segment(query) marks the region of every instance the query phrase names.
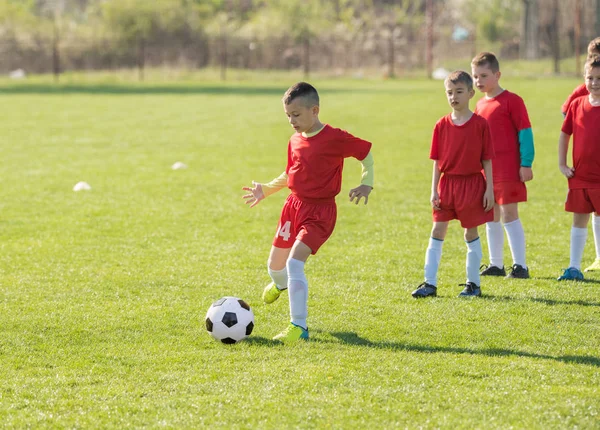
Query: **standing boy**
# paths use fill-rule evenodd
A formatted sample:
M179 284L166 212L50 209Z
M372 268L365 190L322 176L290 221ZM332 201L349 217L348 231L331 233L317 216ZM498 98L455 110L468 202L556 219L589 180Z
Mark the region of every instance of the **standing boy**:
M575 99L568 108L559 139L558 155L560 172L567 178L569 188L565 205L565 211L573 213L573 223L571 231L570 248L570 261L569 266L557 280L583 280L583 275L580 268L587 235L587 226L591 212L600 212L600 56L592 56L587 59L585 66L585 82L589 95ZM567 156L569 141L573 134L573 167L567 166Z
M458 219L464 229L464 238L467 245L466 264L466 283L459 297L472 297L481 295L479 269L482 257L482 251L478 231L478 226L492 220L493 216L494 197L491 159L495 156L487 120L469 110L469 100L474 96L473 81L470 75L463 71L455 71L446 78L445 85L447 99L452 109L452 113L440 119L435 126L431 145L430 158L434 161L433 166L431 200L433 219L433 226L425 260L425 280L411 295L417 299L437 295L437 272L441 258L443 242L445 238L450 220ZM486 177L481 173L482 167Z
M592 228L596 254L596 258L594 262L584 270L585 272L600 271L600 214L595 211L592 215ZM575 88L572 94L566 100L562 107L563 116L566 116L567 111L572 101L579 97L589 95L589 91L587 90L586 83L583 83ZM600 37L598 37L589 42L587 50L589 58L595 55L600 55Z
M268 184L253 183L253 187L243 187L249 193L243 196L251 208L267 196L287 186L291 191L284 205L268 261L268 272L273 282L263 290L263 301L268 304L277 300L283 290L288 289L290 306L291 322L284 331L273 338L288 343L309 338L307 322L308 283L304 271L304 265L310 255L315 254L333 232L337 211L335 197L340 191L344 158L353 157L361 161L363 168L361 185L349 192L350 201L356 200L357 205L363 196L366 204L373 185L373 158L370 152L371 143L353 136L347 132L321 123L319 119L319 97L315 88L308 83L300 82L289 88L283 96L283 107L289 122L295 132L289 140L286 171Z
M471 62L473 77L476 87L486 95L476 105L475 112L487 119L490 128L495 154L493 163L495 204L493 221L486 223L486 229L490 262L480 274L484 276L504 276L508 278L529 278L529 271L526 261L526 250L524 230L518 214L518 203L527 201L527 190L524 183L533 179L532 165L534 157L533 135L526 107L523 101L519 96L500 87L499 82L501 74L498 61L494 53L484 52L475 57ZM506 276L503 260L504 239L503 224L506 231L513 261L510 273Z

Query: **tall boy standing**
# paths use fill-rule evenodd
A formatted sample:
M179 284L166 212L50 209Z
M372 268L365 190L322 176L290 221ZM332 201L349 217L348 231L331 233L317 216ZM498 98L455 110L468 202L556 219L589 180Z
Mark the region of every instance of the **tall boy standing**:
M568 180L569 188L565 205L565 211L573 213L573 224L571 229L570 250L570 264L558 280L583 280L580 266L587 237L587 226L591 213L600 211L600 56L592 56L587 59L585 67L585 82L589 95L575 99L570 105L561 129L558 152L559 166L560 171ZM573 135L573 167L567 166L567 155L570 135Z
M508 278L529 278L529 271L526 261L526 248L524 230L518 214L518 203L527 201L527 191L525 183L533 179L532 165L534 157L533 135L526 107L523 101L519 96L500 87L499 82L501 74L498 60L493 53L483 52L476 56L471 62L473 78L478 89L486 95L476 105L475 112L488 120L495 153L493 164L495 205L493 221L486 224L486 229L490 262L480 274L484 276L504 276ZM513 264L507 276L503 261L504 235L502 223L506 231L513 260Z
M466 71L454 71L445 80L446 95L453 112L441 119L435 124L429 157L434 161L433 168L431 198L433 225L425 260L425 280L411 295L417 299L437 295L437 274L442 252L442 248L450 220L458 219L464 229L464 238L467 245L466 266L466 283L459 297L473 297L481 295L479 269L482 256L482 251L478 231L478 226L492 220L494 201L491 159L494 153L487 120L469 110L469 101L474 95L472 78ZM483 167L485 178L481 172Z

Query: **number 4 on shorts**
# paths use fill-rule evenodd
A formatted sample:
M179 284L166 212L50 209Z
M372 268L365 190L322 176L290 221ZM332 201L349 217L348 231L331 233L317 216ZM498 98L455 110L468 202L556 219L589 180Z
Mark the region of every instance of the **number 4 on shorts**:
M284 241L288 241L290 238L291 234L290 229L291 231L291 221L286 221L279 229L277 235L283 237Z

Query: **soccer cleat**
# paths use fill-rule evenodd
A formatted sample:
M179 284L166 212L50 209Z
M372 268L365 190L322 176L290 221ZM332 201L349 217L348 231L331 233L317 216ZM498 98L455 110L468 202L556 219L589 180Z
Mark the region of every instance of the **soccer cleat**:
M596 258L594 262L588 267L583 271L587 272L600 271L600 258Z
M416 290L412 292L412 297L417 298L423 298L431 296L434 297L437 295L437 290L436 286L434 286L425 282L421 284L420 284Z
M505 277L508 279L527 279L530 277L528 268L522 266L517 264L514 264L510 269L509 267L509 272L507 276Z
M559 281L568 280L584 280L584 277L582 273L579 269L572 267L568 267L570 268L565 269L563 275L562 275L556 279Z
M480 275L483 276L506 276L506 272L504 266L502 268L492 265L482 265L480 268Z
M468 282L465 284L458 284L465 287L461 293L460 292L459 297L477 297L481 296L481 290L479 286L472 282Z
M301 327L292 323L290 323L286 329L282 332L274 337L273 340L277 340L286 343L292 343L301 340L308 340L309 336L308 330Z
M272 282L264 288L262 296L264 303L269 304L270 304L277 300L281 294L282 290L279 289L274 282Z

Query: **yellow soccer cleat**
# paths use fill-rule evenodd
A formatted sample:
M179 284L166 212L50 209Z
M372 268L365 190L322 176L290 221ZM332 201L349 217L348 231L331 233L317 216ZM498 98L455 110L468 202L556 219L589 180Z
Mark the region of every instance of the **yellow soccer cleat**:
M272 282L264 288L262 296L264 303L269 304L270 304L277 300L281 294L282 290L278 289L275 283L273 282Z
M587 272L600 271L600 258L596 258L594 262L588 267L583 271Z
M308 330L301 327L292 323L290 323L286 329L282 332L273 338L273 340L277 340L286 343L293 343L300 340L308 340L309 336Z

